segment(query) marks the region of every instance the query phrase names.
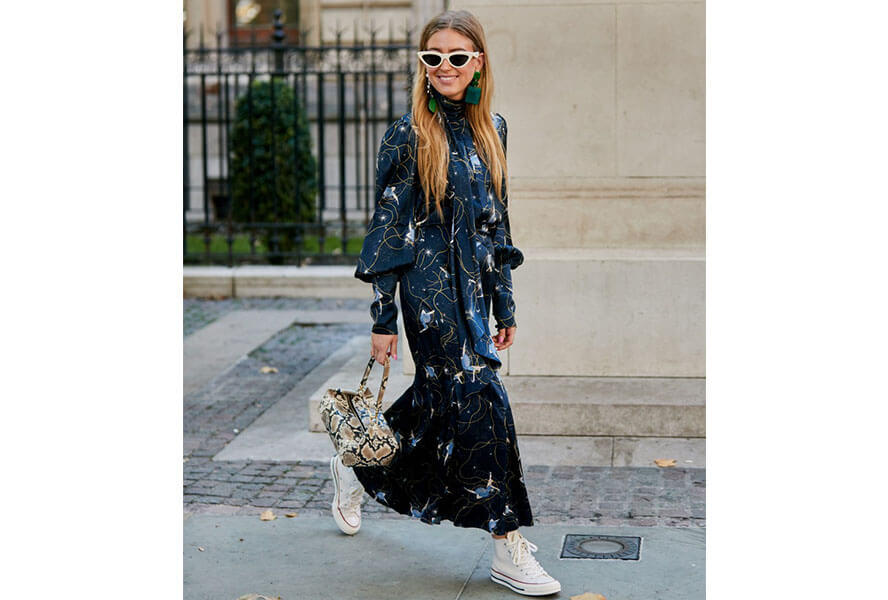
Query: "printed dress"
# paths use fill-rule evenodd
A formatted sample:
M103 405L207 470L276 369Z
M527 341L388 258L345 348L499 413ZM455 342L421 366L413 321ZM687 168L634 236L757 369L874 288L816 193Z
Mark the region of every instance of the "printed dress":
M498 372L501 366L488 325L491 308L498 327L516 326L511 271L523 262L523 254L511 244L506 198L498 199L486 166L476 154L464 102L448 99L432 88L451 151L443 219L438 216L431 201L428 214L416 171L416 139L408 112L386 130L377 159L375 211L365 237L355 276L373 285L374 299L371 305L374 333L398 334L395 289L400 281L400 303L406 335L398 338L402 349L405 336L417 370L412 384L384 413L399 442L399 453L387 467L354 467L354 472L370 497L398 512L434 525L449 519L456 526L480 528L498 535L533 523L508 395ZM505 119L498 113L491 115L505 150L507 129Z

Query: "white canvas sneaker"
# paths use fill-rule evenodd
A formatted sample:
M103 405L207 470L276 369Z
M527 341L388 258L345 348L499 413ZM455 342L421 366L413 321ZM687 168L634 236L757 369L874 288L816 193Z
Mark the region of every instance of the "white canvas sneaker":
M493 539L494 545L494 555L490 575L493 581L505 586L517 593L530 596L538 596L551 594L561 591L561 584L544 570L531 553L539 548L521 535L519 531L514 530L507 533L506 539Z
M340 457L337 453L331 458L330 466L334 487L334 494L331 508L334 519L341 531L353 536L361 527L361 502L364 490L362 485L354 473L352 469L342 464Z

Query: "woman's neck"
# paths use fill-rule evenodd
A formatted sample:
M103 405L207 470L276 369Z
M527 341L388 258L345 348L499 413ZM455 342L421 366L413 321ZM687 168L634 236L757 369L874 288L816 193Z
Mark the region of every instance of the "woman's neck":
M450 119L459 118L465 116L466 106L464 99L454 100L444 95L432 85L432 93L436 100L437 109L443 112ZM462 96L465 97L465 90L463 90Z

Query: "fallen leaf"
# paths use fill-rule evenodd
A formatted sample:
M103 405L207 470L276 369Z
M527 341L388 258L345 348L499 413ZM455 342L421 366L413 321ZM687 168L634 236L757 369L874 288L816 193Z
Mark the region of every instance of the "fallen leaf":
M198 551L203 552L205 551L205 548L203 547L198 547Z
M298 516L298 513L296 512L290 512L292 513L287 513L286 512L285 517L289 518L293 518Z
M657 466L662 467L672 467L676 465L676 459L655 459L654 461Z
M260 372L264 374L273 373L278 373L278 369L274 367L270 366L265 366L261 367Z
M600 594L588 592L583 593L583 594L569 597L569 600L607 600L604 596Z
M267 521L274 520L276 517L271 509L266 509L260 516L260 520Z

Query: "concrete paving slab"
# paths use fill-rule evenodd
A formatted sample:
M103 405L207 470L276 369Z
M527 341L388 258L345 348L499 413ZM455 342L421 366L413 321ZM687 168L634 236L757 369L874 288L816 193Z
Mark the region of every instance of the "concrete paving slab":
M289 520L278 512L278 520L264 522L253 516L195 515L184 521L184 598L188 600L233 599L252 592L280 598L361 598L365 600L388 600L395 598L466 600L520 597L488 579L493 546L488 533L477 529L455 527L449 524L430 525L413 520L365 519L360 532L353 537L340 533L331 518L299 516ZM534 554L545 568L562 583L562 592L549 598L566 598L589 591L620 600L647 600L658 598L704 599L705 530L695 528L600 527L541 524L520 529L540 549ZM641 536L641 556L639 561L572 559L558 559L567 533Z
M706 443L704 438L615 438L614 443L613 466L620 467L653 467L655 459L676 459L676 467L693 468L705 468L705 449Z
M273 311L245 310L231 312L184 338L184 396L200 389L234 364L247 353L261 344L277 332L293 323L303 311L273 310Z
M357 598L364 600L403 598L430 600L452 600L457 597L487 544L489 534L465 528L437 526L430 532L427 524L366 519L358 535L349 536L340 532L331 518L303 517L288 519L281 514L277 520L264 522L253 516L192 516L184 522L184 599L189 600L233 600L248 593L260 593L272 598L292 599Z
M703 600L705 596L705 530L698 528L605 528L563 525L536 525L529 528L521 528L522 534L540 549L533 554L546 571L561 582L562 591L547 598L567 598L588 592L600 594L611 600L650 600L660 598L666 599ZM559 558L566 534L592 534L642 537L640 560L600 559L575 559ZM459 596L459 600L486 600L523 597L489 580L489 569L493 554L492 545L487 545L463 593Z

